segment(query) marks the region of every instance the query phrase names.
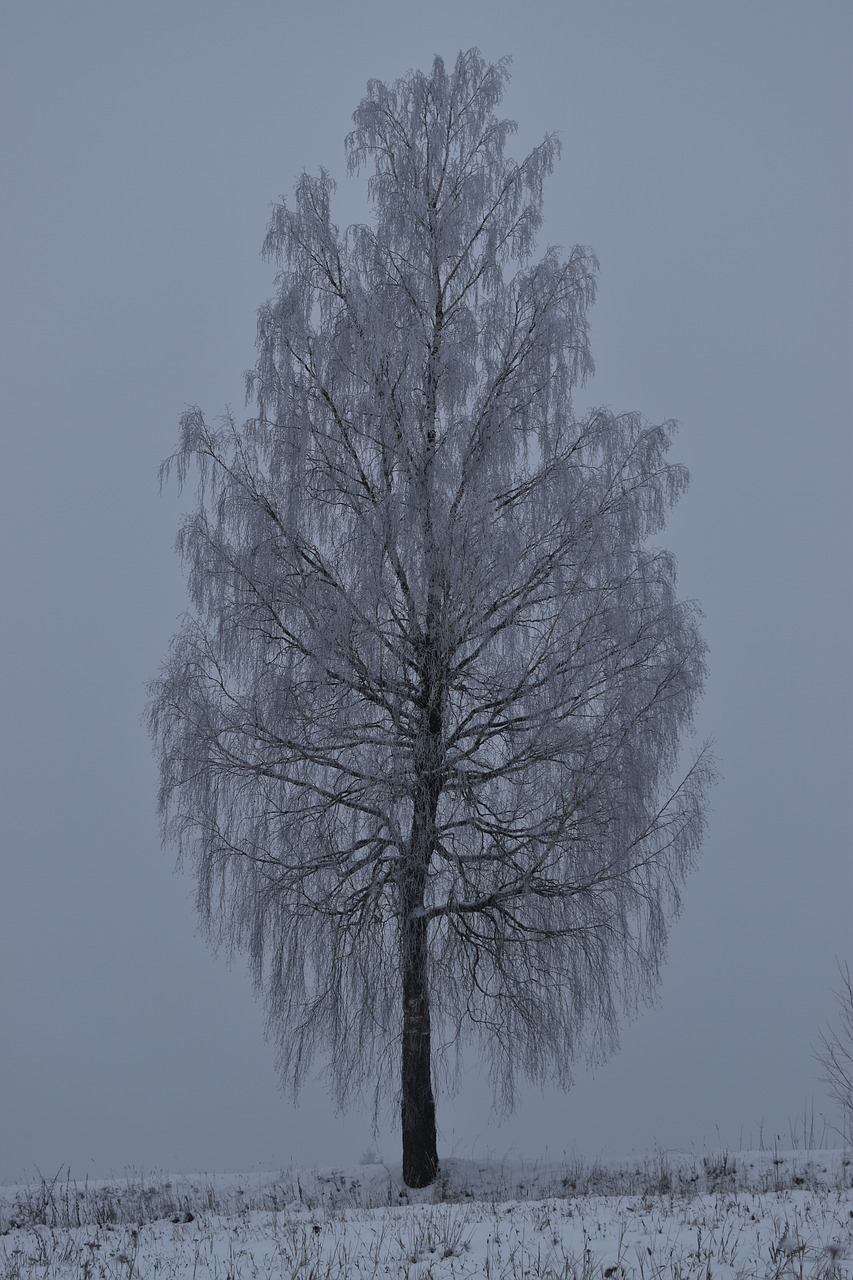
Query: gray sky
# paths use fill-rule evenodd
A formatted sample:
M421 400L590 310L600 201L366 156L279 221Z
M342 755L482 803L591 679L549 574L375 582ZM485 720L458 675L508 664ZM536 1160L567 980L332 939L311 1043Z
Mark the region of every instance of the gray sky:
M242 964L214 957L196 931L190 882L159 847L154 808L155 772L140 710L185 598L173 543L180 501L157 493L157 465L173 449L183 405L242 409L242 371L252 365L256 306L271 292L272 271L258 256L271 202L322 164L341 180L338 222L361 217L364 196L346 182L342 141L369 76L387 80L476 44L488 59L513 55L513 79L503 109L520 123L516 156L556 129L565 154L547 189L542 243L591 243L602 263L592 342L599 373L580 399L683 422L677 450L694 480L664 539L679 557L681 592L703 603L712 674L698 730L715 735L724 778L714 794L711 835L674 930L658 1006L624 1028L621 1054L566 1094L530 1092L506 1124L490 1117L487 1083L474 1073L457 1099L438 1098L442 1154L613 1155L660 1146L698 1149L789 1137L806 1104L831 1119L810 1050L831 1011L836 956L853 958L851 843L851 8L847 1L526 0L500 16L491 0L276 2L6 0L0 11L2 505L2 877L0 891L0 1180L70 1165L77 1176L141 1167L220 1170L353 1161L372 1142L367 1112L336 1118L321 1081L309 1080L298 1108L280 1096L262 1016ZM380 1149L397 1160L397 1137L385 1133Z

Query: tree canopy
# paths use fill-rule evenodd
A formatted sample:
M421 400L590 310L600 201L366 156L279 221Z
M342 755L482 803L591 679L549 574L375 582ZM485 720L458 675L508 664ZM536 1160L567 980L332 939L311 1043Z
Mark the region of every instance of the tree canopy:
M654 991L681 885L701 846L712 763L706 747L678 777L680 741L691 723L706 669L696 605L677 599L674 557L652 543L689 477L667 457L675 426L601 408L577 417L570 393L592 373L587 316L595 295L596 257L585 246L532 259L545 181L561 150L552 134L519 163L505 155L515 124L495 115L509 77L507 60L489 66L474 50L388 85L371 80L346 142L351 174L367 171L374 220L339 231L332 218L333 182L325 171L299 178L293 200L274 207L264 251L279 267L274 297L259 310L257 366L247 380L254 417L211 423L197 406L183 414L179 447L163 471L198 480L198 502L178 535L192 606L152 692L151 722L160 755L163 831L196 870L199 908L212 937L248 954L287 1082L297 1089L314 1054L325 1052L339 1102L366 1086L401 1099L406 1181L423 1186L437 1171L433 1081L451 1081L461 1048L475 1040L500 1100L511 1106L518 1074L568 1085L579 1052L613 1050L619 1013Z

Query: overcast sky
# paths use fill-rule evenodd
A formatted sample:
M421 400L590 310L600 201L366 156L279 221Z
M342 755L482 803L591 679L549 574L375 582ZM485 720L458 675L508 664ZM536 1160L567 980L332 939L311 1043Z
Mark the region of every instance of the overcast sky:
M526 0L500 13L493 0L334 1L6 0L0 7L2 524L2 700L0 940L0 1181L68 1165L78 1177L134 1168L211 1171L352 1162L373 1142L367 1111L336 1118L321 1081L309 1078L298 1108L281 1096L262 1017L243 964L214 956L196 931L192 885L158 844L154 763L141 721L146 681L155 674L185 599L173 542L181 501L158 493L157 465L175 446L180 410L196 401L211 415L242 404L242 372L254 362L255 309L271 291L272 270L258 256L271 202L321 164L340 180L338 222L362 217L363 190L345 178L343 138L369 77L389 80L475 44L489 60L511 53L514 73L503 111L520 122L512 150L519 157L550 130L560 131L565 154L547 189L542 244L592 244L602 265L591 339L598 372L580 400L682 421L676 452L694 481L663 539L679 557L681 592L702 602L712 671L698 732L716 737L723 778L714 795L711 834L674 929L658 1005L624 1028L620 1054L566 1094L529 1092L505 1124L490 1116L488 1086L475 1070L458 1098L438 1097L441 1154L601 1155L789 1140L806 1107L833 1123L811 1050L832 1009L837 957L852 959L851 752L851 8L847 0L629 0ZM400 1158L391 1127L377 1143L387 1159Z

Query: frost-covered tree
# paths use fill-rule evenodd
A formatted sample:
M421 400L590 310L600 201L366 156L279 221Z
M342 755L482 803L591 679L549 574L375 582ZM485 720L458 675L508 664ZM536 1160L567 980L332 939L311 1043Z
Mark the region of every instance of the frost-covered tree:
M694 605L677 600L673 557L649 544L688 478L666 458L674 426L601 409L576 417L570 392L592 372L587 323L598 264L586 247L531 260L545 180L560 150L550 135L519 164L504 153L515 124L495 115L509 71L472 51L389 85L371 80L346 142L351 173L368 169L374 221L340 231L331 216L334 185L327 173L300 177L293 202L274 208L264 251L281 266L274 298L259 311L257 366L247 383L256 414L240 427L230 416L212 426L197 407L183 414L179 448L163 469L198 478L198 504L178 535L193 607L152 690L151 721L161 763L164 834L196 869L199 909L212 938L248 953L285 1077L295 1091L315 1053L325 1051L339 1104L366 1085L400 1094L405 1181L416 1187L432 1182L438 1167L433 1081L452 1081L463 1047L477 1041L499 1099L511 1106L518 1074L568 1085L578 1050L612 1051L618 1011L653 992L681 883L700 846L711 765L707 751L674 783L680 740L703 684L705 650Z

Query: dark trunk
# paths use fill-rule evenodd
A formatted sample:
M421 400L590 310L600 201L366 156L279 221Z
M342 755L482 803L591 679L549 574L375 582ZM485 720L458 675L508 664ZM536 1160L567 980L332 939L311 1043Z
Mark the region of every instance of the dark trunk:
M435 845L437 812L443 774L442 723L445 678L440 655L440 591L435 571L436 557L431 498L431 473L436 447L436 424L440 353L444 318L442 285L436 258L436 303L433 335L426 377L426 408L422 508L425 556L429 577L425 623L421 654L419 699L420 721L414 748L414 779L412 828L401 884L401 928L403 1001L401 1107L404 1182L414 1188L429 1186L438 1174L436 1118L431 1075L431 1037L428 974L428 921L423 917L427 877Z
M435 1105L431 1077L431 1038L428 974L428 921L423 917L427 877L435 845L437 808L441 789L442 751L441 681L436 670L436 647L428 637L425 646L425 659L422 671L421 726L415 749L415 787L411 833L401 887L401 928L403 1016L402 1021L402 1084L401 1105L404 1181L411 1187L424 1187L434 1182L438 1169Z
M431 1078L430 1015L426 970L427 950L427 923L422 916L408 916L403 929L403 1018L402 1041L402 1105L403 1177L406 1184L416 1189L433 1183L438 1171L435 1107Z

